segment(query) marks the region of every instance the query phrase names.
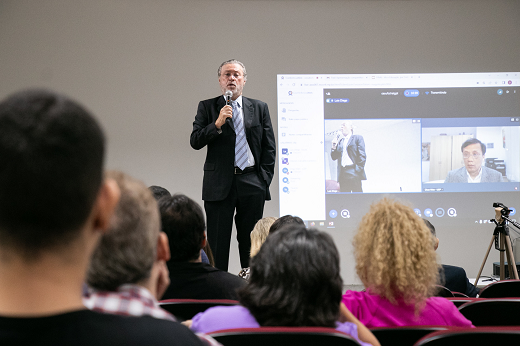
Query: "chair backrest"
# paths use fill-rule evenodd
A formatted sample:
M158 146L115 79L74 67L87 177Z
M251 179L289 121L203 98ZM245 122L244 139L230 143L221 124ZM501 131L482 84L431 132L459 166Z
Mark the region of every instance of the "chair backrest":
M443 286L439 285L436 285L436 286L438 290L436 296L441 297L454 297L453 293L447 288Z
M353 337L332 328L318 327L261 327L259 328L244 328L216 331L208 334L219 342L226 346L273 346L304 345L349 346L360 345Z
M159 302L160 307L173 314L177 319L181 321L188 320L192 318L198 313L206 310L211 307L218 306L228 306L237 305L240 303L236 300L218 299L197 300L195 299L170 299L166 300L163 300Z
M520 280L501 280L503 281L494 282L488 285L481 290L479 294L479 298L499 298L520 297Z
M476 326L520 326L520 299L480 299L479 300L466 303L459 307L459 311Z
M380 327L370 328L370 330L378 340L382 346L412 346L419 340L426 335L436 331L450 329L446 326L406 326L402 327Z
M461 297L446 297L446 299L447 299L453 303L457 308L466 303L474 301L483 300L479 298Z
M458 292L454 291L451 291L454 297L469 298L469 296L463 293Z
M415 344L415 346L450 346L471 345L475 346L480 345L518 345L520 338L520 328L516 327L481 327L475 328L453 329L434 332L424 337Z

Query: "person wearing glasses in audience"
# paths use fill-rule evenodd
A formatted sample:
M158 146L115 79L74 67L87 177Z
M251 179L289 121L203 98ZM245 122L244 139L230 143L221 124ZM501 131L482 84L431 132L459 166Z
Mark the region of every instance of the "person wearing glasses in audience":
M445 179L445 183L471 183L502 182L503 180L501 173L493 169L486 167L483 163L485 160L486 146L476 138L472 138L467 140L462 144L461 149L464 160L464 167L450 171Z

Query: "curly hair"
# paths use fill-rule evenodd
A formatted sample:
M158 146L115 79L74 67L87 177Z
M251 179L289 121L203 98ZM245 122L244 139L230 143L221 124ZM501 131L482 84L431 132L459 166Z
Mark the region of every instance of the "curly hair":
M258 220L250 234L251 244L250 257L254 257L258 252L260 248L265 241L269 233L269 230L272 224L276 221L277 217L266 217Z
M400 298L407 304L414 304L416 313L419 313L426 299L435 294L439 273L435 251L432 245L432 235L422 219L411 208L396 201L385 198L372 205L369 211L363 218L353 241L357 274L365 286L372 294L376 294L387 299L395 305Z

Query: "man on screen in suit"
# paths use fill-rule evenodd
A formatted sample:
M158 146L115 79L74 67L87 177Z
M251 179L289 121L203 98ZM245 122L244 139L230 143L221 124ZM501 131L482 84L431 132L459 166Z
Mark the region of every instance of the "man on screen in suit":
M228 270L229 251L234 211L241 265L244 268L249 266L250 234L256 222L263 217L264 200L270 200L269 188L274 172L276 149L274 134L267 104L261 101L243 97L242 91L247 79L245 66L237 60L229 60L222 63L218 70L218 77L222 95L231 90L231 105L226 105L226 98L222 96L202 101L199 104L190 139L191 146L197 150L207 146L207 152L204 168L202 195L207 221L207 234L209 243L214 253L216 267L222 270Z
M448 172L445 183L472 183L501 182L503 181L502 174L495 170L482 165L485 161L486 146L476 138L472 138L467 140L462 144L461 149L463 156L465 166Z
M338 180L341 192L362 192L362 180L366 180L364 168L366 160L365 145L364 140L362 136L353 134L353 126L351 122L344 122L342 125L341 130L343 138L339 139L340 136L336 137L332 142L331 157L334 160L338 160Z

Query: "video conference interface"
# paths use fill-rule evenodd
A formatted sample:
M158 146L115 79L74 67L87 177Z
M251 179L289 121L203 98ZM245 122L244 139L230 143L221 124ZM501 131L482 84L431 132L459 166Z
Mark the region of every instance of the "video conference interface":
M278 113L280 200L280 214L298 215L314 227L335 228L345 223L360 219L371 203L385 196L402 199L412 204L416 213L422 217L449 218L462 218L479 224L479 216L488 211L485 206L496 199L512 208L514 216L518 202L520 183L520 100L519 73L476 74L374 75L278 75Z

